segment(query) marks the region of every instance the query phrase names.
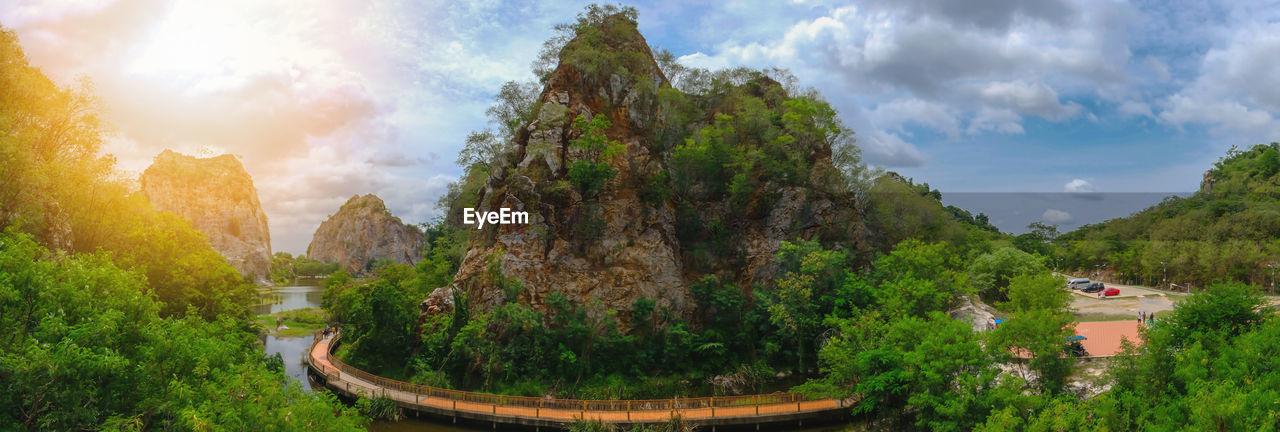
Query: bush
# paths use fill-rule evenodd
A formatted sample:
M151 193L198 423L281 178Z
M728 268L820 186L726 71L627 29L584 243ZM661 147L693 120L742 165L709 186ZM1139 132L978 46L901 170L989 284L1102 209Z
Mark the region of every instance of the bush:
M400 420L402 416L402 412L400 408L392 398L379 396L371 399L367 398L359 398L356 403L356 408L364 415L374 419L390 421L396 421Z
M576 186L584 197L593 197L603 189L607 181L616 176L617 172L608 162L626 149L615 140L609 140L605 133L611 126L611 122L603 115L596 115L589 121L583 116L579 115L574 121L573 128L580 135L569 143L572 148L581 150L583 154L582 158L571 163L568 172L570 182Z

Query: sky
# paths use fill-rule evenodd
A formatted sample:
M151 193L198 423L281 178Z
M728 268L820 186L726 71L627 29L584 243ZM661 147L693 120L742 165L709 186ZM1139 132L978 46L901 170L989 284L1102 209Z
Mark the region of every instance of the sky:
M1162 194L1195 191L1204 171L1231 147L1280 141L1280 4L1273 2L1006 0L873 0L857 2L793 1L637 2L640 29L651 44L674 52L686 65L710 68L738 66L789 68L802 85L819 90L857 135L865 160L956 196L1023 196L1013 192L1080 194L1145 192L1115 196L1157 201ZM467 133L489 126L483 112L504 82L532 80L529 66L557 23L571 21L586 2L309 1L57 0L0 0L0 26L16 31L30 61L62 84L90 81L113 128L105 147L128 175L138 175L164 148L199 156L238 154L257 185L276 251L303 253L317 226L353 194L376 193L407 223L427 222L440 214L434 203L461 171L454 161ZM1046 221L1075 226L1117 215L1086 215L1070 207L1021 210Z

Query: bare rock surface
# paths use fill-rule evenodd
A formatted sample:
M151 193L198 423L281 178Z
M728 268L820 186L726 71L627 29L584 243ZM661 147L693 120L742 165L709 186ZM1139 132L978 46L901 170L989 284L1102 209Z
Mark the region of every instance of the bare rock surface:
M657 143L655 131L662 130L665 112L653 93L671 86L653 58L643 36L633 31L612 33L606 42L608 50L631 53L618 73L593 76L564 61L546 78L536 111L514 139L515 149L497 162L477 196L475 210L485 212L506 208L529 213L529 224L487 225L473 233L452 286L439 289L440 296L455 289L463 290L471 306L487 310L510 300L503 279L520 281L516 301L544 310L551 295L561 295L595 315L613 314L622 330L628 329L631 310L637 299L655 300L657 308L689 319L696 304L687 286L710 274L748 290L771 282L776 270L776 255L783 241L814 240L831 233L855 239L862 235L862 221L850 211L855 205L853 196L837 196L816 186L818 168L807 186L765 184L752 200L754 211L744 211L727 199L700 200L692 211L727 237L722 251L709 252L678 236L679 203L674 198L646 199L642 192L648 180L671 170L670 150ZM600 114L611 120L606 136L626 148L621 155L606 161L617 173L597 195L584 197L570 182L569 167L587 156L571 143L583 134L572 126L578 115L588 120ZM766 77L742 85L755 91L782 91L780 84ZM830 150L809 155L814 166L831 167ZM693 126L708 124L718 111L730 108L711 106ZM424 306L424 313L437 313L448 309L441 300Z
M261 284L270 284L271 247L267 216L263 211L252 179L236 156L224 155L208 158L199 158L164 150L142 174L140 180L142 192L158 210L167 211L188 219L194 228L207 234L213 248L227 258L228 262L245 276L250 277Z
M970 325L974 331L986 331L995 329L995 316L996 310L980 300L975 299L973 296L962 296L957 307L949 311L949 315L952 319L964 322Z
M307 257L326 263L337 263L347 272L354 275L365 273L371 265L383 259L411 265L420 261L420 250L424 242L423 234L413 226L406 225L398 218L392 215L380 198L372 194L352 196L341 208L318 227L307 250Z

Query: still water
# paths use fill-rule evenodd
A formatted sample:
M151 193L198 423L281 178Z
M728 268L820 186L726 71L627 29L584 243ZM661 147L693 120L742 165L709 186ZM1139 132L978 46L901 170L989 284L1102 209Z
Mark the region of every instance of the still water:
M254 314L268 314L297 309L320 307L323 288L317 280L300 280L298 286L284 286L274 287L260 294L259 304L253 307ZM301 359L314 338L310 335L299 337L278 338L273 335L267 335L263 337L265 354L269 355L277 353L281 354L285 367L285 373L300 383L305 391L310 391L316 389L307 377L307 370Z
M253 309L254 314L268 314L297 309L308 308L317 308L321 307L321 301L324 288L321 280L308 280L304 279L297 281L297 286L285 286L273 287L264 292L260 293L259 304L255 305Z

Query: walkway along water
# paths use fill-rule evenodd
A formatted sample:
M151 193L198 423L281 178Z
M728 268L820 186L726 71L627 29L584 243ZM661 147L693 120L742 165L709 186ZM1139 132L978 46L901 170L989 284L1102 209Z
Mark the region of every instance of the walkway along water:
M340 333L325 337L318 333L307 355L309 368L326 387L348 397L386 397L395 401L401 408L442 416L508 424L562 428L580 418L616 424L664 423L677 415L686 423L697 426L742 425L788 422L802 423L808 419L829 420L847 415L851 400L820 399L810 400L799 394L783 393L757 395L646 400L576 400L512 396L451 390L402 382L373 375L347 365L330 354L340 342Z

